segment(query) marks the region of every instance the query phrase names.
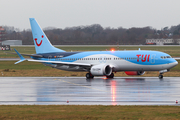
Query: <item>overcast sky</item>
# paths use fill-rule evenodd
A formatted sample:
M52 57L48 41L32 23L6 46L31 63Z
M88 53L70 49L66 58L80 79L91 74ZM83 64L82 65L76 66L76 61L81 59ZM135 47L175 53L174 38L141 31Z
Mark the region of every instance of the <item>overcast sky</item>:
M169 27L173 25L177 25L180 24L180 0L0 0L0 25L12 26L22 29L30 29L29 18L34 17L38 22L42 28L49 27L63 28L77 26L85 25L100 24L103 28L107 27L116 28L121 27L125 28L138 27L143 27L150 26L154 28L159 29L163 28L167 26Z

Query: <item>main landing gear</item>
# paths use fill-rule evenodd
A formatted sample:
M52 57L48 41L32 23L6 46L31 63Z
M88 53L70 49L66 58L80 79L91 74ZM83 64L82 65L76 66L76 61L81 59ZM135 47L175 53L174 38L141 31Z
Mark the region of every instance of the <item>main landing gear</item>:
M94 77L91 73L87 73L86 76L87 79L93 79Z
M86 79L93 79L94 77L91 73L87 73L86 75ZM108 76L105 77L107 78L114 78L114 73L112 73Z
M114 78L114 73L112 73L108 76L105 77L107 78Z

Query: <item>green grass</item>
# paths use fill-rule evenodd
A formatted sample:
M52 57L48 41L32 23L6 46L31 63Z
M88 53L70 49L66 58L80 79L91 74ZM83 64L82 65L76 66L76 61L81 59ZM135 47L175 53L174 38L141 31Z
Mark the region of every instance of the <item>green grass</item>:
M20 120L18 119L33 120L41 120L39 119L48 120L70 120L68 119L77 120L83 119L96 120L120 120L124 119L137 120L171 120L180 119L180 108L177 106L110 106L94 105L90 106L84 105L40 105L42 106L36 105L1 105L0 108L0 118L1 120L8 119L15 119Z
M6 69L22 70L26 70L37 69L42 69L42 70L46 69L50 69L50 67L46 66L45 67L42 63L32 62L25 61L18 64L13 64L17 61L0 61L0 68L1 70Z

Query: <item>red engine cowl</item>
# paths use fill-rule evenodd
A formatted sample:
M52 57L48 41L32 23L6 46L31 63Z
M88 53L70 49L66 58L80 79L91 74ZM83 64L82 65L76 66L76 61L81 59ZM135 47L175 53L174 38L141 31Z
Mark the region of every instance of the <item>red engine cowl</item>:
M144 71L126 71L124 72L128 75L142 75L146 72Z

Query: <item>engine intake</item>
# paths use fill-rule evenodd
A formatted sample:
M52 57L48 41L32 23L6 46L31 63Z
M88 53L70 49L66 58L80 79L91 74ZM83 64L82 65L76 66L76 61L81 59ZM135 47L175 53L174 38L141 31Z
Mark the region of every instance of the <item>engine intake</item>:
M128 75L142 75L146 72L144 71L126 71L124 72Z
M96 65L91 67L90 71L92 75L97 76L104 76L102 75L108 76L112 73L112 69L109 65L101 64L100 65Z

